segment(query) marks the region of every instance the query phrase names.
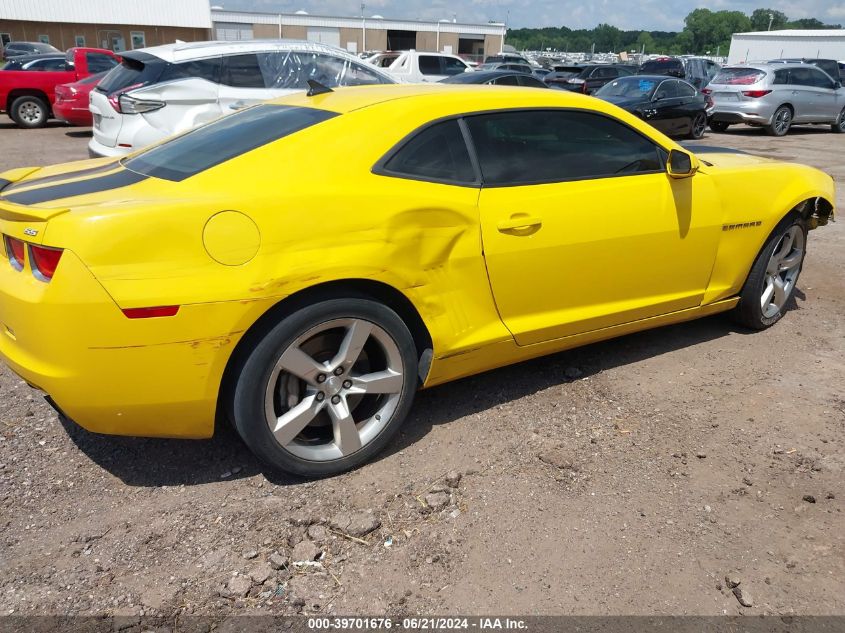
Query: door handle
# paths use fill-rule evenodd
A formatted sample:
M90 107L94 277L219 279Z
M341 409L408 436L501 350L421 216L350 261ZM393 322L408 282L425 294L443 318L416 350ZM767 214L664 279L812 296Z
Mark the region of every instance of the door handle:
M504 232L521 229L526 229L534 227L539 227L543 224L541 218L530 216L521 216L519 217L513 217L508 220L505 220L498 223L497 227L500 232Z

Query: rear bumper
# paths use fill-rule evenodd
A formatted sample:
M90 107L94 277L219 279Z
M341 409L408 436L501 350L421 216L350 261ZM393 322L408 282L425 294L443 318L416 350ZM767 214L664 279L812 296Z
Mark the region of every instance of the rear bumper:
M56 118L75 126L84 127L91 127L93 123L91 112L86 108L82 108L66 107L54 104L53 107L53 113Z
M244 313L238 302L184 306L174 318L128 319L74 253L65 250L53 281L45 283L36 279L28 268L17 272L4 256L0 256L0 359L28 383L44 391L67 416L89 431L108 434L163 437L206 438L213 434L217 401L224 368L240 335L231 333Z
M98 142L94 137L89 141L88 148L88 153L90 158L113 157L120 157L129 153L132 149L116 147L110 147Z
M753 101L730 103L716 102L710 115L710 121L734 124L739 123L762 125L770 125L774 112L774 107L762 101Z

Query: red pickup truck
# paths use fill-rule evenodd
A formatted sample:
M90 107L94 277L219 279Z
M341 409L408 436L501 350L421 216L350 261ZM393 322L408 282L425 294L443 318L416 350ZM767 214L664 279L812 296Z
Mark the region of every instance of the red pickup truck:
M0 70L0 110L4 110L20 127L27 128L43 127L52 115L52 105L55 99L55 89L58 85L77 81L90 75L108 70L117 65L121 59L109 50L79 47L68 49L66 56L48 54L35 56L15 58Z

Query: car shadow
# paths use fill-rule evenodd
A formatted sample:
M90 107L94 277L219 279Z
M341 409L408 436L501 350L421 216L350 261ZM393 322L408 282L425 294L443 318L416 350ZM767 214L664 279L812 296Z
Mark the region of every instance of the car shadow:
M735 325L724 314L629 335L487 372L420 392L410 415L401 433L374 461L380 460L418 443L435 427L547 389L571 381L574 373L581 379L615 368L735 334L749 334L753 332ZM60 415L61 423L76 446L95 463L130 486L149 487L184 485L189 486L261 475L276 486L302 483L303 479L274 472L257 460L227 424L219 424L213 438L206 440L184 440L107 436L89 432ZM799 309L796 300L804 301L804 295L798 290L790 301L790 309Z
M44 128L39 128L37 129L52 128L67 128L72 126L62 121L56 120L50 120L45 124ZM8 120L9 121L0 122L0 130L7 129L25 129L19 127L14 121Z
M708 136L712 138L717 138L722 135L753 136L768 136L765 129L761 127L756 127L740 124L730 126L725 132L718 132L708 131ZM793 136L823 134L831 134L830 124L820 124L816 125L804 124L794 124L789 130L786 136ZM776 139L779 137L770 137Z
M65 136L72 138L90 138L93 136L93 132L91 128L77 128L73 130L66 132Z

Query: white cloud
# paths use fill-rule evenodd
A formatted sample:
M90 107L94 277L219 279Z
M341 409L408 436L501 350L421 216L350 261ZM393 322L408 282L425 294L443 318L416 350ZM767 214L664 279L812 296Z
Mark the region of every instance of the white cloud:
M749 13L759 7L773 8L781 11L791 18L814 17L826 22L841 23L845 17L845 8L839 3L825 0L711 0L707 2L684 0L569 0L365 0L365 15L372 15L377 13L387 18L436 20L457 17L458 21L483 23L490 20L503 21L507 18L511 27L566 26L572 28L591 28L600 23L608 23L623 29L662 30L682 30L684 17L695 8L704 7L714 10L737 10ZM265 12L279 12L292 13L302 8L312 14L350 16L360 15L361 0L214 0L214 4L222 4L226 9Z

